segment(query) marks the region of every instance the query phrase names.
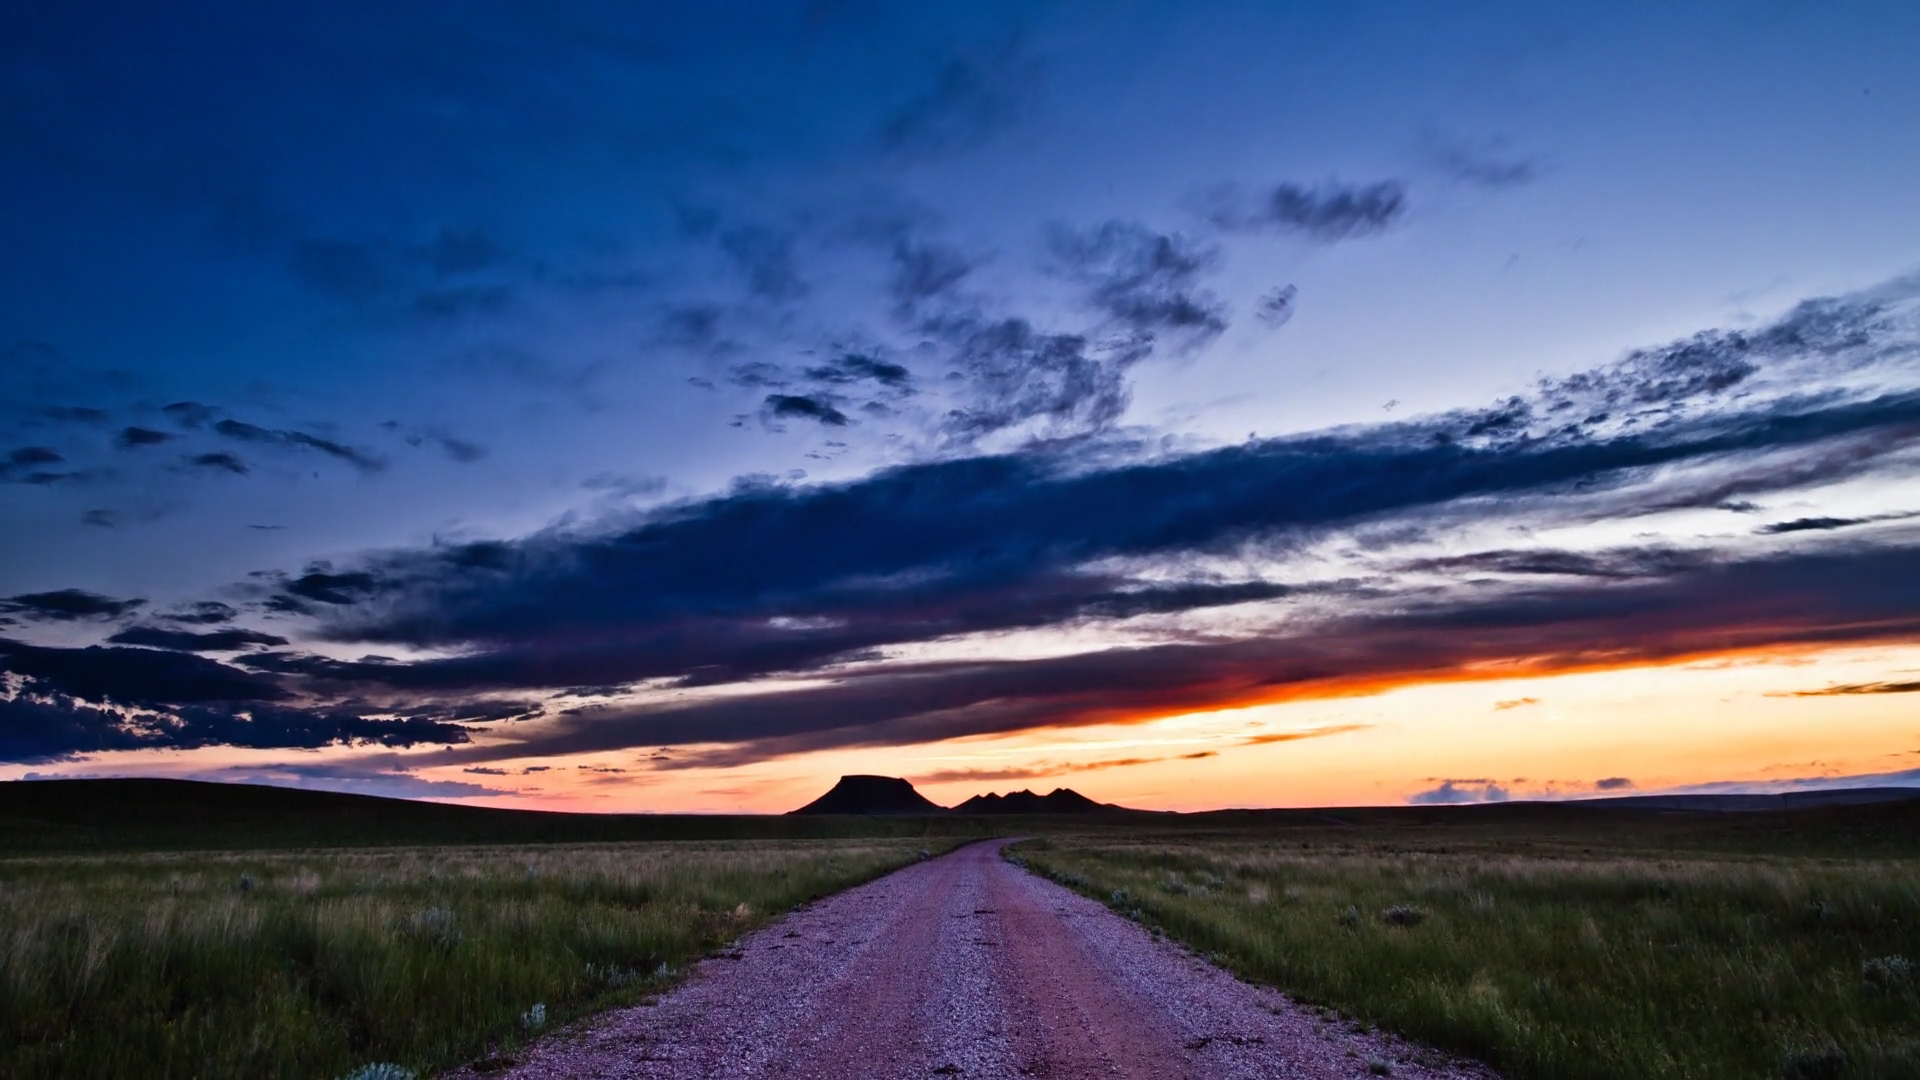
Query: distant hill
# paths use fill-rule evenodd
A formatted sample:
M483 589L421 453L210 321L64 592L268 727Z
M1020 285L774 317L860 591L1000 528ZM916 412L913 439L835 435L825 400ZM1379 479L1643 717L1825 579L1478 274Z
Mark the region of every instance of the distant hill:
M960 814L1078 814L1115 812L1125 809L1114 805L1099 803L1070 789L1058 788L1044 796L1025 789L1004 795L994 794L976 795L955 807L954 812Z
M103 849L220 850L271 848L457 844L607 843L670 840L814 838L865 836L985 835L992 829L976 818L827 818L781 815L590 814L490 808L268 786L165 779L114 779L0 781L0 852Z
M942 813L945 809L920 795L910 782L902 778L870 775L849 775L841 777L834 787L821 797L789 813L795 815L893 815Z
M1920 799L1920 787L1877 787L1873 788L1843 788L1764 794L1731 793L1639 795L1576 800L1581 805L1650 810L1677 811L1752 812L1828 806L1857 806Z

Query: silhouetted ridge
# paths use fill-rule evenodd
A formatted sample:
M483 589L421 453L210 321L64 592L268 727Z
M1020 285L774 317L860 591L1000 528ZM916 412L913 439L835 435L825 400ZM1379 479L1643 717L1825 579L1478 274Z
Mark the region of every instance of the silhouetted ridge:
M1099 803L1070 789L1058 788L1043 797L1029 790L1021 790L1004 795L992 794L974 796L954 808L956 813L969 814L1035 814L1098 813L1116 811L1122 808L1109 804Z
M871 815L939 813L945 809L921 796L908 781L902 778L868 775L851 775L842 777L829 792L790 814L838 814Z

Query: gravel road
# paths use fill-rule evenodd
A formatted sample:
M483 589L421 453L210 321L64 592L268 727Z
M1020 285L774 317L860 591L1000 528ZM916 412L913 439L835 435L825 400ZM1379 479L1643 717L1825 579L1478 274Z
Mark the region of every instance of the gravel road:
M611 1012L526 1049L512 1067L485 1075L524 1078L866 1078L997 1077L1282 1078L1493 1078L1493 1073L1379 1036L1355 1034L1267 989L1250 987L1091 901L1002 861L999 840L969 846L811 905L740 941L733 953L703 961L683 985L651 1005Z

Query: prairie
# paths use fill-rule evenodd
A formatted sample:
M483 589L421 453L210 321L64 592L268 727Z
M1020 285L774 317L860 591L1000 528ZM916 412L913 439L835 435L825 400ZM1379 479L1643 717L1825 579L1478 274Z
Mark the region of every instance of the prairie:
M1352 1024L1380 1027L1490 1063L1510 1077L1567 1080L1920 1077L1920 864L1912 856L1912 808L1821 814L1666 817L1526 811L1503 814L1382 812L1356 822L1218 816L1138 833L1044 837L1010 848L1010 857L1159 931L1250 980L1273 985Z
M510 1051L518 1041L600 1008L639 1001L667 986L686 964L791 907L879 875L954 842L936 839L851 838L589 844L43 855L0 860L0 1075L23 1077L336 1077L383 1062L422 1072Z

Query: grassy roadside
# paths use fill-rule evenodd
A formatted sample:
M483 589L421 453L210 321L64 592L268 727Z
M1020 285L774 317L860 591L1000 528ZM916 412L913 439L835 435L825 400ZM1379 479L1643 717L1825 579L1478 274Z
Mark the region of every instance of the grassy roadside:
M1514 1078L1880 1080L1920 1077L1920 861L1912 858L1761 855L1744 833L1736 851L1644 846L1630 829L1558 842L1550 830L1423 836L1395 828L1164 830L1129 837L1054 836L1017 845L1011 857L1184 943L1249 979L1278 986L1305 1001L1482 1060Z
M535 1030L655 993L689 962L797 904L849 887L962 840L897 838L257 851L220 853L63 854L0 859L0 1075L23 1077L336 1077L379 1061L425 1072L509 1049Z

